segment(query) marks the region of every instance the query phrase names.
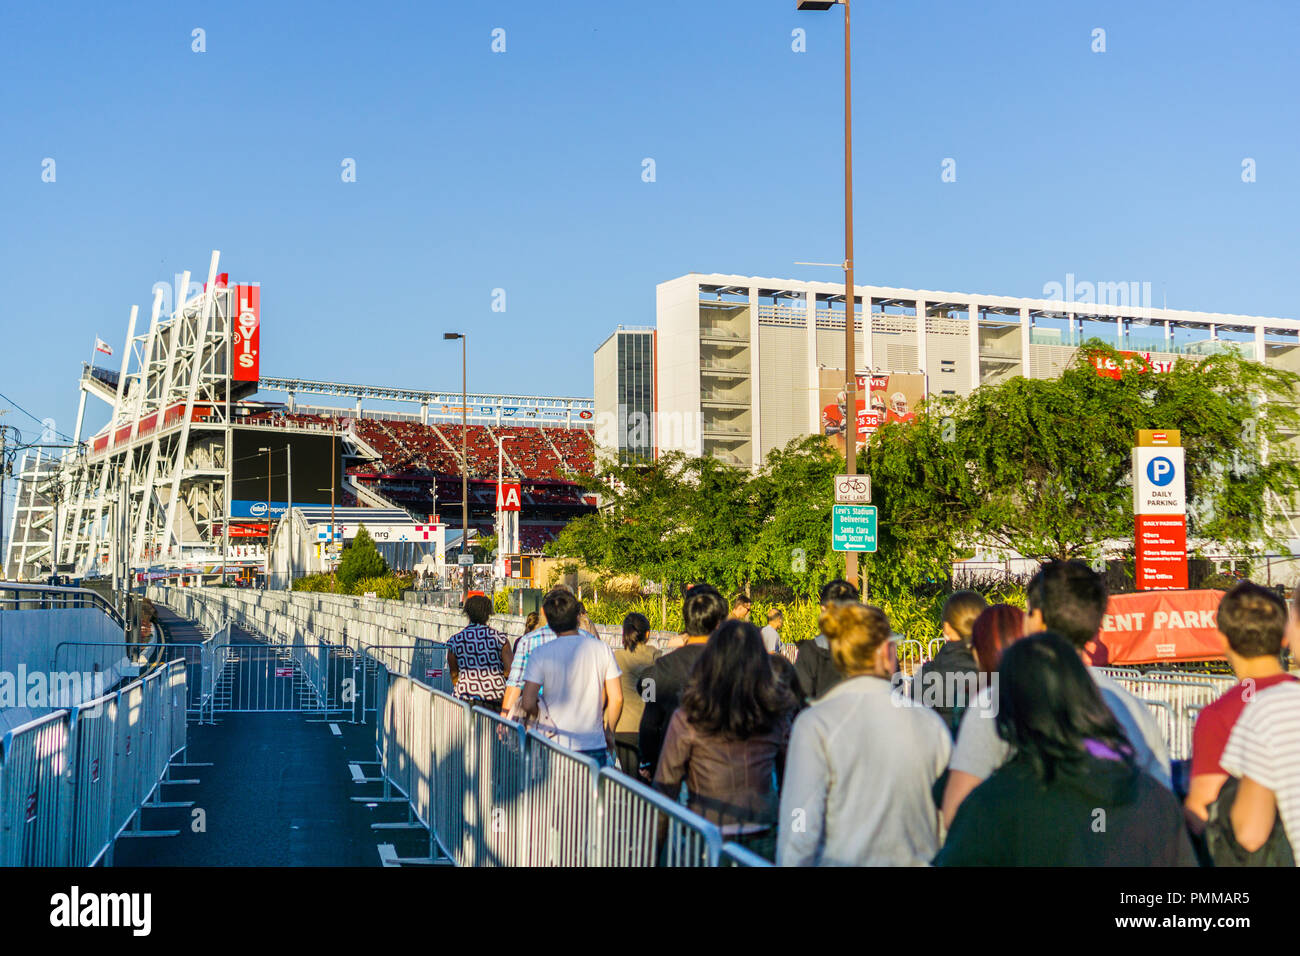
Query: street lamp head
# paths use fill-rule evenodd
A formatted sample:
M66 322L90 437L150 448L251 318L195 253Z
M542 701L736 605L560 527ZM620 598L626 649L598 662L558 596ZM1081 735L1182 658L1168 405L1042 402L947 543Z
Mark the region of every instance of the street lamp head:
M444 340L451 340L460 339L464 337L463 333L452 332L444 333Z
M821 11L828 10L840 0L796 0L796 9L799 11Z

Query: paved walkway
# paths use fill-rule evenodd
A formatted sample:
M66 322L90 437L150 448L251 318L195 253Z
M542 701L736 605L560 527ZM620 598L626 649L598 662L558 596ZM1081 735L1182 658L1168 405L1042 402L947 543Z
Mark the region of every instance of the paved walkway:
M178 837L121 839L117 842L114 864L129 866L380 866L379 844L392 843L400 856L420 856L427 852L426 830L372 830L370 824L405 820L404 804L370 804L352 801L352 796L379 795L380 784L355 784L349 763L376 759L373 714L365 725L323 721L314 715L299 713L217 713L216 725L189 724L187 762L210 762L213 766L173 769L175 779L199 778L198 785L163 785L163 801L194 801L195 807L145 810L142 825L146 829L180 829ZM197 629L160 606L158 610L170 641L178 643L202 639ZM235 631L234 643L252 643L248 635ZM378 775L378 766L362 766L366 775Z

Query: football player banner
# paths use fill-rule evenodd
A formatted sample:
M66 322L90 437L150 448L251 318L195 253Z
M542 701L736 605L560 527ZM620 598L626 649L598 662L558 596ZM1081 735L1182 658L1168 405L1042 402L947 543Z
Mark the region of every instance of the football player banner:
M856 375L857 400L856 405L857 439L859 448L865 443L866 437L884 425L896 422L908 422L915 419L917 406L925 398L926 380L922 373L878 373L871 375ZM846 379L843 370L820 368L819 376L820 433L826 436L841 453L845 450L846 435L849 431L847 401L845 390Z
M1216 590L1170 590L1111 595L1097 639L1084 647L1087 662L1095 666L1115 666L1173 661L1192 661L1224 658L1226 649L1226 640L1217 628L1217 610L1224 592Z

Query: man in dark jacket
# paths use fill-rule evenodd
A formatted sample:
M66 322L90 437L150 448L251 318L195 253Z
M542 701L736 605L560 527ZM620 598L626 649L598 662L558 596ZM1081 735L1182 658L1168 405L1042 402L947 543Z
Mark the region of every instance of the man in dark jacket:
M946 641L934 658L922 666L913 682L913 698L931 707L944 719L955 739L962 714L972 704L978 669L970 644L974 622L987 606L985 599L973 590L959 590L950 595L944 605L942 616L942 633Z
M647 781L653 779L667 728L696 662L701 655L712 632L726 619L728 611L727 602L716 589L708 585L697 585L688 590L683 602L683 617L686 635L686 644L658 658L643 674L638 683L638 688L645 703L639 728L640 774Z
M824 694L841 681L842 677L836 669L833 662L828 639L820 632L814 640L799 642L795 664L795 670L806 699L811 702ZM841 579L835 579L824 585L820 593L819 602L823 610L831 603L857 601L859 597L858 589L848 582Z

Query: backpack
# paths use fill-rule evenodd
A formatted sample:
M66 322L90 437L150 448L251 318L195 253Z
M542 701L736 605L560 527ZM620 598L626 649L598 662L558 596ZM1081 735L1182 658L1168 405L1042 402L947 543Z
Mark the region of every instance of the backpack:
M1275 819L1273 829L1264 845L1256 851L1247 851L1237 841L1232 826L1230 812L1236 797L1240 780L1231 776L1223 786L1215 800L1208 808L1209 816L1204 836L1209 855L1215 867L1262 866L1295 867L1295 857L1279 816Z

